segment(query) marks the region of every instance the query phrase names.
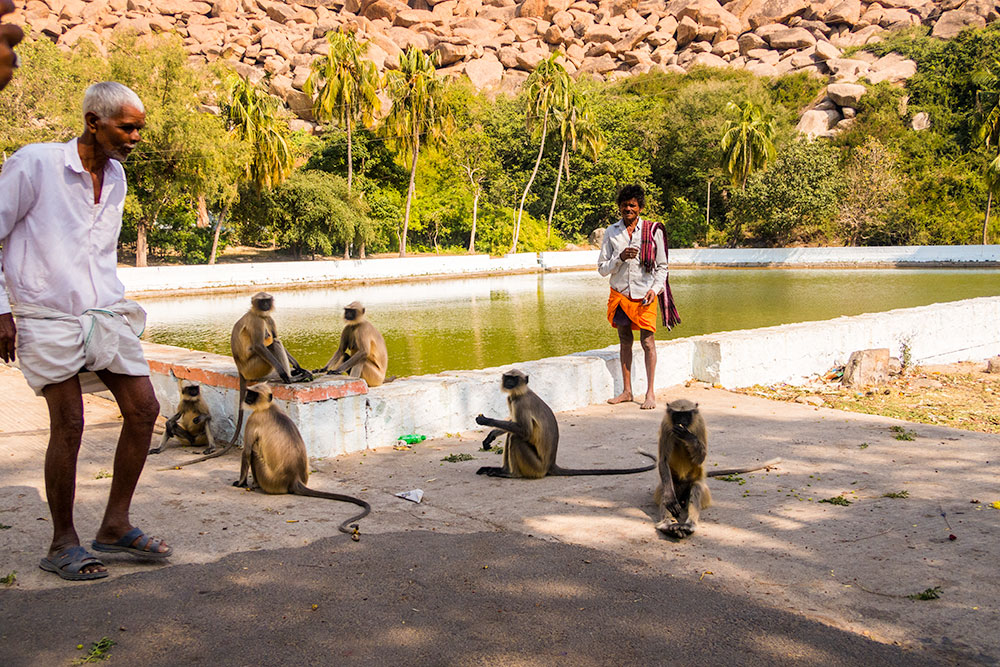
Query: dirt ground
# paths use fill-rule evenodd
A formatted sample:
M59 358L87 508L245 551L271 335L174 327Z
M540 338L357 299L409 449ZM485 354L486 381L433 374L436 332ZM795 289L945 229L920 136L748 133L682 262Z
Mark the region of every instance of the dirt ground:
M952 364L918 366L892 378L883 386L861 390L842 387L838 381L817 380L806 386L777 385L771 386L757 386L746 389L742 393L773 399L825 406L843 410L888 416L913 422L949 426L962 429L990 433L1000 433L1000 373L986 373L986 362L964 362Z
M663 538L653 529L655 471L631 476L552 478L532 481L479 478L477 467L497 463L499 456L478 450L483 431L470 431L396 451L390 442L376 450L313 462L312 487L359 495L372 502L373 514L361 522L361 542L382 550L388 540L408 545L403 558L434 573L436 585L464 590L474 578L466 566L424 560L428 540L440 539L436 548L483 555L483 570L504 563L523 574L535 559L567 559L536 582L504 580L505 591L546 592L553 598L575 600L588 580L609 587L580 606L629 604L611 594L622 586L657 604L616 621L591 619L610 628L627 617L637 635L610 634L611 641L645 641L659 605L725 599L718 608L750 617L769 609L904 651L893 659L821 652L814 641L783 635L774 664L995 663L1000 660L1000 582L997 578L1000 492L997 435L757 397L695 384L658 393L659 404L682 396L698 402L709 423L709 464L730 468L781 456L778 469L710 482L714 501L695 536L680 542ZM189 603L199 568L225 567L232 584L253 586L291 556L283 550L349 553L352 543L335 529L354 507L315 499L249 493L231 486L239 469L234 455L182 470L161 470L195 454L177 446L149 460L132 509L135 524L167 538L176 550L168 564L151 565L124 558L107 559L113 575L103 584L67 583L36 567L50 536L41 473L46 438L44 404L32 396L15 370L0 367L0 386L16 408L0 412L0 574L16 572L12 585L0 589L4 619L29 618L39 601L82 600L89 589L124 595L139 582L164 579L154 591L187 591L188 606L167 607L168 620L185 628L203 615ZM636 448L653 449L661 410L643 411L631 405L594 405L560 414L560 464L573 467L641 465ZM86 430L79 465L76 520L86 542L97 528L107 491L118 416L112 403L88 396ZM706 647L736 648L739 629L720 611L707 613L693 632L714 639ZM350 562L352 576L407 577L398 567L331 555L331 564ZM118 629L100 608L85 632L107 634ZM553 619L520 606L517 621L530 627ZM488 602L460 613L474 623L477 614L499 614ZM496 654L503 664L542 664L544 660ZM766 636L756 652L744 664L767 664ZM394 494L418 488L426 494L419 505ZM602 565L572 581L580 562ZM578 664L608 664L607 659L584 653ZM502 557L502 535L512 535L510 561ZM285 575L289 591L297 590L293 572L313 573L304 566ZM703 664L737 664L739 659L721 655ZM461 452L474 458L452 464L441 459ZM261 566L256 558L270 557L259 576L242 570ZM417 612L408 627L436 621ZM584 551L543 549L547 543ZM912 599L931 589L937 599ZM52 656L63 649L41 641ZM269 596L281 595L281 586L260 593ZM626 655L649 662L642 651ZM83 643L101 634L73 637Z

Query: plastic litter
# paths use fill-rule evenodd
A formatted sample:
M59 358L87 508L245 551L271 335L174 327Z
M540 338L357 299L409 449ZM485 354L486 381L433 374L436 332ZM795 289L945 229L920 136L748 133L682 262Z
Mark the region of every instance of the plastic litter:
M423 490L419 489L413 489L413 490L402 492L395 494L396 496L415 503L420 503L424 494Z
M407 435L402 435L397 438L397 442L404 443L410 445L426 440L426 435L416 434L405 434Z

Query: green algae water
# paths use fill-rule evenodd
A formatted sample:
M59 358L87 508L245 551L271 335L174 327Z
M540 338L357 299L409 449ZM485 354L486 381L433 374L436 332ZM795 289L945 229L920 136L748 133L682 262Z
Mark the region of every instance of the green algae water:
M281 340L305 368L322 367L337 348L344 305L358 299L366 306L370 320L383 332L389 350L389 373L400 376L489 367L617 345L616 333L606 321L608 283L595 270L480 278L437 280L344 287L269 290L275 297L275 316ZM1000 269L696 269L671 271L671 285L683 323L670 332L660 327L656 339L663 340L709 333L823 319L1000 294ZM149 315L144 340L228 355L231 326L245 311L256 288L247 288L245 293L141 299Z

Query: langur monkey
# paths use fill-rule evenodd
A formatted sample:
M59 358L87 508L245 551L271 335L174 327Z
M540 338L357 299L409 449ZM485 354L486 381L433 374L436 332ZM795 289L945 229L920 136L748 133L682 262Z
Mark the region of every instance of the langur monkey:
M275 322L270 314L273 308L273 297L269 293L260 292L251 297L251 307L234 325L231 336L231 349L239 377L239 401L236 427L231 441L222 449L201 457L173 466L179 468L226 454L239 438L243 417L243 402L248 384L262 381L274 373L278 374L283 383L313 380L312 374L301 366L284 347L278 339Z
M232 485L250 489L259 488L270 494L291 494L323 498L352 503L363 508L361 513L345 520L339 527L340 531L350 534L356 542L359 538L358 521L369 514L371 508L367 502L352 496L313 490L306 486L309 475L309 465L305 444L294 422L274 401L270 387L263 382L247 388L244 402L251 412L247 420L240 474L240 478ZM253 484L248 481L248 472L252 472Z
M559 436L556 418L550 407L528 387L528 376L517 369L505 372L502 377L501 388L506 393L510 414L510 421L495 420L479 414L476 419L477 424L494 427L483 441L483 449L489 449L493 441L500 435L507 434L502 467L481 467L476 473L497 477L541 478L547 475L559 476L631 474L652 470L656 464L636 468L579 470L561 468L555 463ZM651 454L643 455L656 459Z
M215 441L210 428L212 418L208 407L201 395L199 385L183 383L180 390L180 400L177 406L176 413L167 421L163 436L158 446L149 450L149 454L157 454L162 452L171 436L186 440L188 445L209 445L202 454L209 454L215 451L216 447Z
M659 508L661 519L656 525L657 530L678 539L694 534L701 510L707 508L711 502L711 496L705 478L738 474L771 467L780 463L780 459L774 459L756 467L748 468L714 470L706 474L704 467L707 451L707 434L705 422L698 408L698 404L686 399L679 399L669 403L660 426L657 466L661 480L654 493L654 499Z
M360 302L354 301L346 306L344 310L345 325L342 332L338 349L324 367L315 371L316 374L328 373L333 374L346 373L352 377L364 379L369 387L377 387L385 382L388 356L384 338L375 326L369 322L365 316L366 310Z

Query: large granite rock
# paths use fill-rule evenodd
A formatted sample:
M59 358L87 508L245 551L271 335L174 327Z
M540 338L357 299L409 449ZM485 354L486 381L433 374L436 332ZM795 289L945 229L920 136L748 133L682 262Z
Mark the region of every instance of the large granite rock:
M985 27L986 23L985 19L977 14L960 10L951 10L943 13L935 24L931 34L935 37L946 39L954 38L963 30L970 28L980 28Z
M825 110L813 109L804 113L801 118L796 128L797 133L804 135L810 140L820 137L830 136L830 129L840 121L840 114L836 111L831 109Z
M477 90L493 88L499 85L503 78L505 68L493 53L488 53L479 58L468 61L465 65L465 73Z
M795 27L779 31L771 35L770 42L771 47L778 50L795 49L800 49L810 47L816 45L816 39L811 33L804 29Z
M866 86L852 83L835 83L828 86L827 90L827 94L838 106L856 108L860 99L867 91Z

